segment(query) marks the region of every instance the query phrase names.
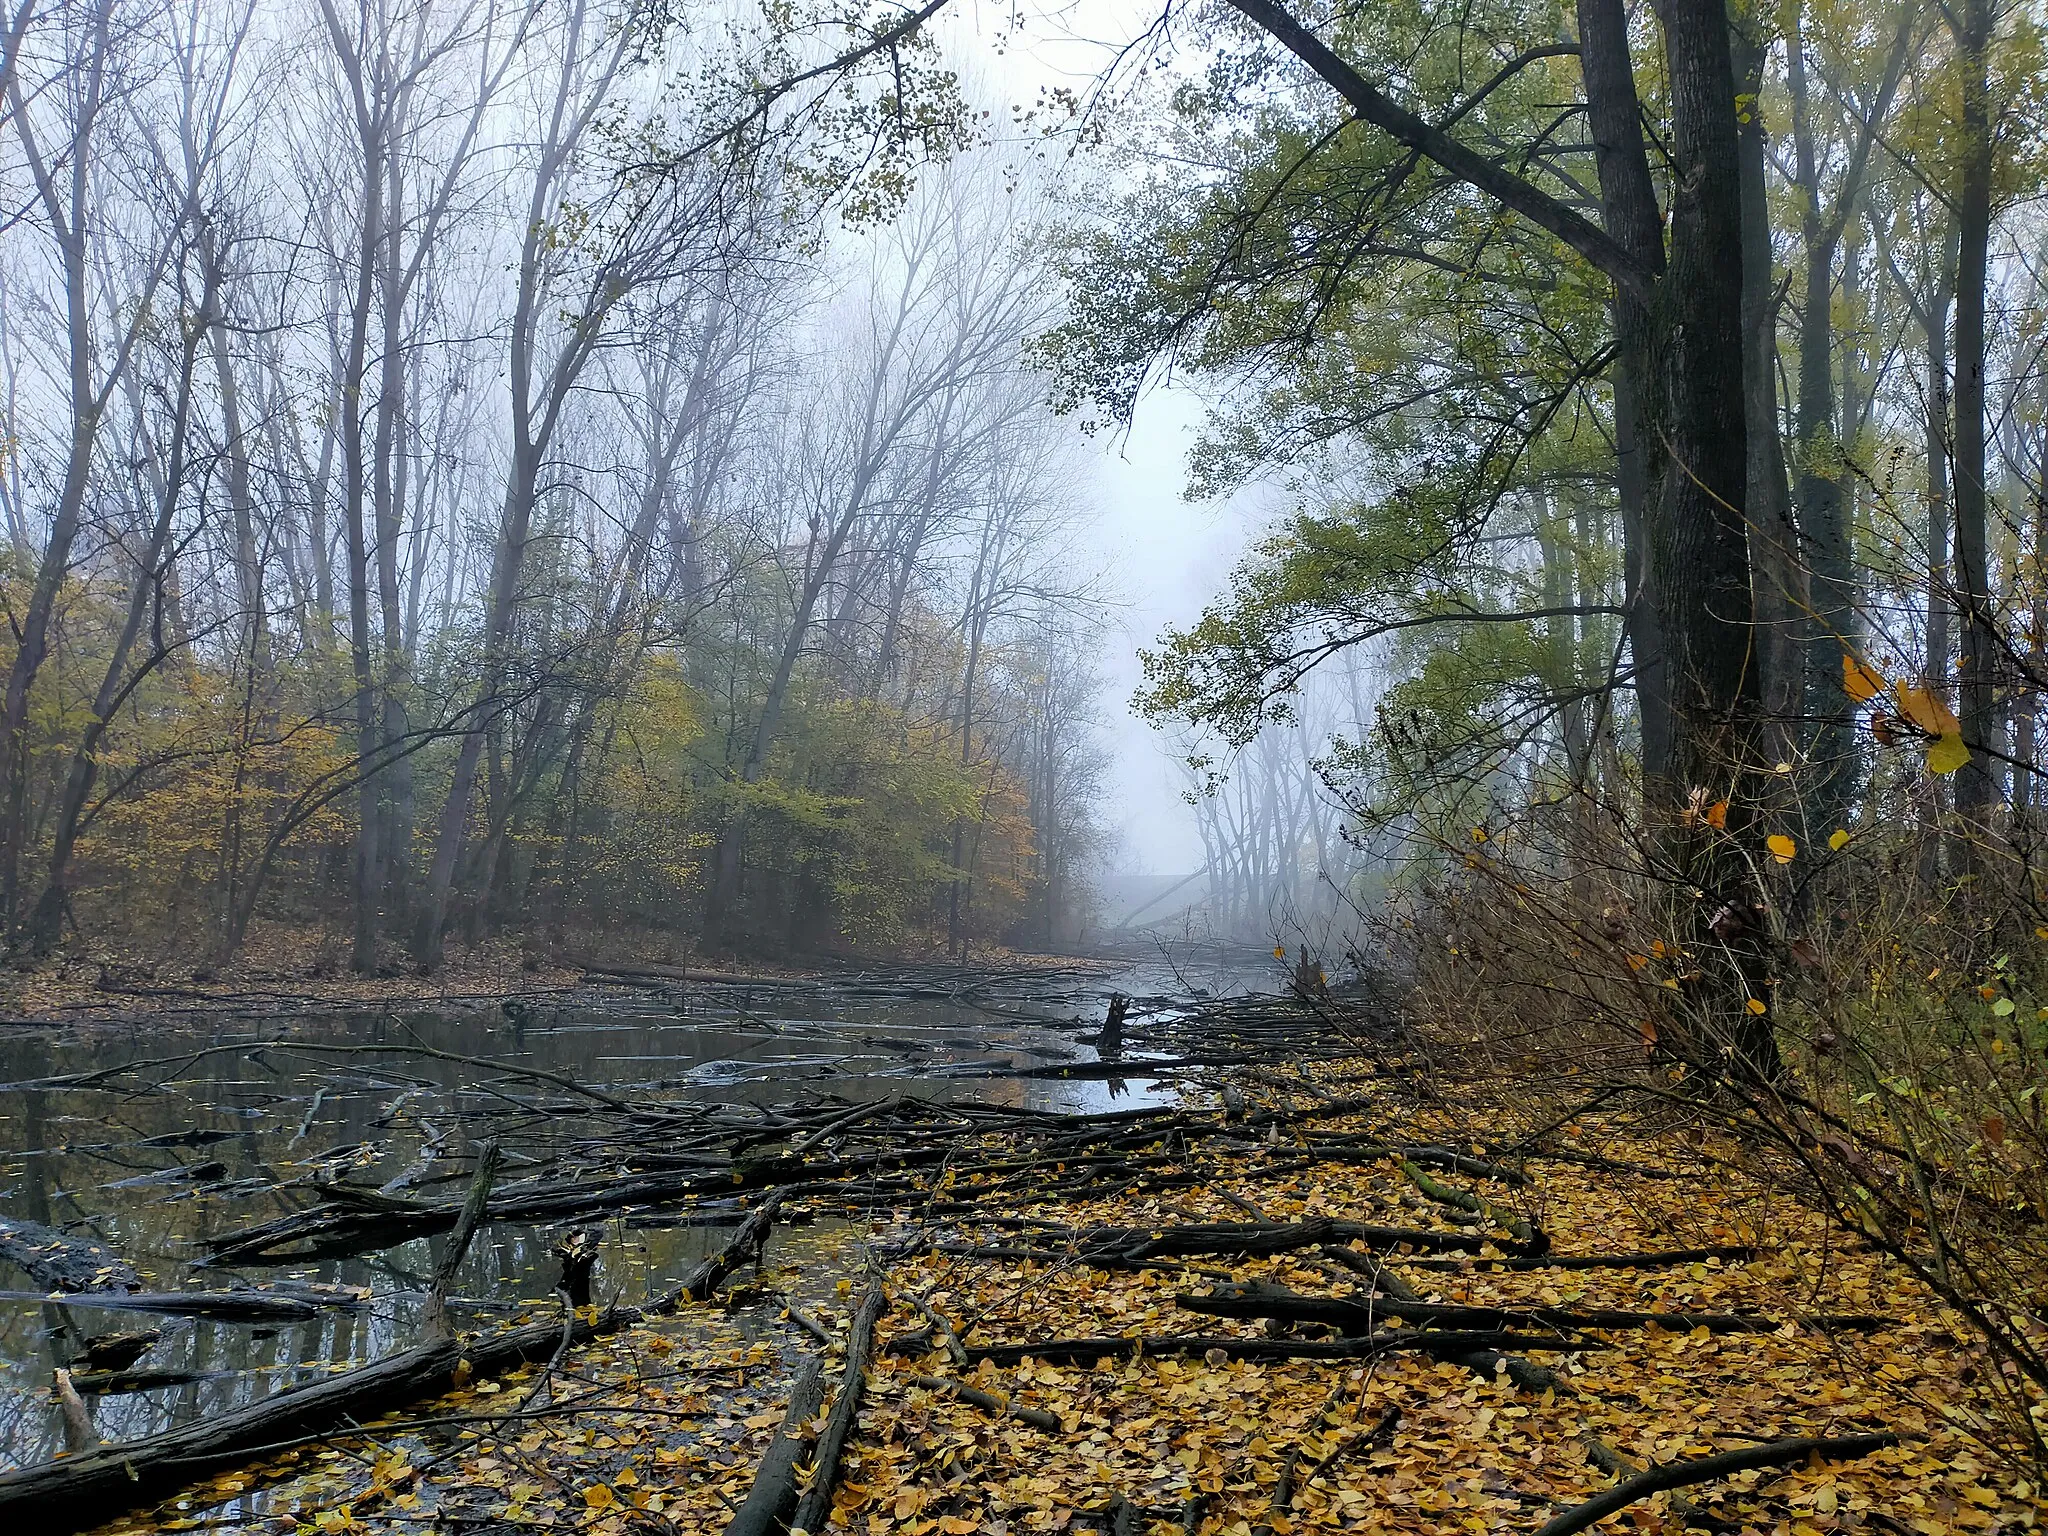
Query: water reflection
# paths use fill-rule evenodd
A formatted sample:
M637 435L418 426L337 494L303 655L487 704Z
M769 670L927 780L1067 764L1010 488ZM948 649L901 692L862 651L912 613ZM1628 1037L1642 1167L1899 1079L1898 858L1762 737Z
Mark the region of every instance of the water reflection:
M239 1271L197 1267L206 1240L319 1203L319 1185L337 1180L407 1198L453 1199L475 1136L500 1140L507 1179L559 1156L579 1178L625 1171L590 1125L596 1105L537 1075L511 1080L483 1064L345 1049L376 1045L416 1046L579 1082L635 1102L772 1105L825 1094L857 1103L903 1093L1062 1112L1141 1104L1164 1094L1142 1071L1141 1037L1096 1040L1110 994L1172 994L1186 983L1171 971L1139 969L1036 983L1027 978L960 997L927 982L773 989L692 986L645 993L615 987L470 1011L351 1014L273 1021L184 1019L123 1028L18 1029L0 1038L0 1211L101 1243L129 1260L148 1291L317 1286L357 1289L359 1305L319 1305L308 1318L247 1322L164 1316L37 1297L26 1278L0 1263L0 1409L0 1462L42 1461L63 1445L47 1384L91 1339L156 1327L162 1336L135 1367L181 1378L150 1390L98 1398L94 1418L103 1437L122 1440L231 1407L415 1341L422 1293L445 1240L438 1233L358 1256ZM478 1237L456 1283L472 1322L543 1304L557 1272L550 1250L570 1224L600 1233L594 1292L634 1300L717 1247L724 1234L679 1210L538 1227L495 1224ZM989 1076L1004 1069L1101 1060L1129 1061L1130 1074L1105 1081ZM148 1062L116 1090L31 1085L41 1080Z

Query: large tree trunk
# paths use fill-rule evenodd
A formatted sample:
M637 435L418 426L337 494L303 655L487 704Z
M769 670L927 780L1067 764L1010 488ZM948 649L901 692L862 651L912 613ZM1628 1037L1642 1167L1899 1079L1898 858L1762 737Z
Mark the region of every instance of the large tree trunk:
M1627 625L1634 670L1646 796L1654 803L1670 801L1671 729L1661 603L1649 551L1650 497L1665 473L1662 404L1657 392L1653 315L1642 298L1617 284L1612 305L1620 358L1613 375L1618 493L1624 542ZM1662 221L1643 137L1623 0L1578 0L1581 58L1605 224L1609 235L1650 272L1662 274L1665 261Z
M1690 1021L1703 1037L1694 1044L1726 1056L1725 1065L1745 1074L1775 1075L1779 1067L1769 1016L1762 943L1764 914L1749 837L1757 814L1758 747L1759 679L1752 661L1754 635L1749 547L1743 324L1743 235L1740 153L1730 29L1723 0L1670 0L1663 8L1675 165L1668 272L1658 297L1671 460L1651 544L1662 598L1674 722L1671 769L1677 785L1729 801L1725 832L1681 818L1667 837L1689 947L1711 968Z
M1796 762L1800 752L1807 662L1806 632L1811 605L1808 578L1794 522L1778 413L1776 291L1765 161L1765 134L1760 112L1749 112L1739 125L1743 238L1742 329L1749 537L1764 752L1775 762ZM1735 29L1735 50L1744 93L1753 100L1761 94L1768 36L1753 35L1746 26ZM1799 780L1784 781L1796 790Z
M1986 308L1994 146L1990 129L1988 55L1992 26L1991 0L1964 0L1956 39L1963 73L1960 181L1955 207L1959 247L1956 293L1953 484L1956 578L1961 624L1959 724L1971 757L1955 776L1955 806L1965 823L1960 853L1964 869L1975 868L1997 790L1990 754L2000 748L1996 680L1997 637L1993 628L1987 557L1986 413Z

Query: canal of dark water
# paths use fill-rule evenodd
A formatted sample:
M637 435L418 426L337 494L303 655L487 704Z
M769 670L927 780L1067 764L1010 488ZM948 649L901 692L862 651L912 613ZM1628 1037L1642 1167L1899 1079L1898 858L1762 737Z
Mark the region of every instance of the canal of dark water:
M576 1136L576 1099L542 1073L638 1103L763 1106L908 1095L1070 1113L1140 1105L1171 1096L1171 1079L1147 1075L1142 1030L1123 1054L1129 1076L1105 1076L1093 1037L1112 992L1150 1000L1150 1017L1171 1014L1175 1000L1272 987L1275 981L1218 961L1024 971L845 975L823 982L611 985L455 1008L266 1017L261 1010L165 1017L123 1026L9 1026L0 1039L0 1215L36 1222L121 1256L151 1292L344 1288L354 1304L313 1306L304 1318L237 1320L135 1313L113 1297L53 1300L0 1261L0 1465L43 1461L63 1444L49 1383L85 1339L155 1328L161 1334L140 1365L185 1380L96 1400L95 1424L105 1439L128 1439L238 1405L414 1342L441 1236L326 1260L236 1269L204 1265L206 1241L313 1204L336 1182L413 1199L458 1199L475 1136L499 1138L508 1180L543 1161L586 1178L607 1173L604 1143ZM654 1207L569 1223L598 1233L597 1295L634 1301L676 1278L726 1235L701 1214ZM496 1223L479 1233L453 1286L467 1327L547 1305L560 1229ZM771 1262L798 1263L838 1237L831 1229L782 1228ZM1074 1079L1025 1075L1064 1064L1083 1069ZM62 1080L128 1068L90 1086Z

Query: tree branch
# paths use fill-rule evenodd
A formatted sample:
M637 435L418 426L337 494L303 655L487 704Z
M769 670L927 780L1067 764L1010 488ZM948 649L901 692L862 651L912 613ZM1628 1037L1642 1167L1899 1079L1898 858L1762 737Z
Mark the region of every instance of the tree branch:
M1361 118L1557 237L1640 302L1653 303L1657 282L1655 275L1601 229L1539 188L1488 160L1399 105L1375 87L1279 5L1267 0L1228 0L1232 7L1272 36L1343 96Z

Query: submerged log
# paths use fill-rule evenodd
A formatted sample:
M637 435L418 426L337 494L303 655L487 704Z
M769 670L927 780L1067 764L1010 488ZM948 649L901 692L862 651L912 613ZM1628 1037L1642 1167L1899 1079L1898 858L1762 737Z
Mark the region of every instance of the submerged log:
M21 1219L0 1217L0 1256L22 1271L31 1282L48 1290L79 1292L139 1291L143 1284L131 1266L119 1255L95 1242L80 1242L51 1227Z
M163 1315L203 1317L226 1321L304 1321L318 1316L322 1307L353 1309L363 1305L360 1296L337 1295L331 1299L294 1293L282 1294L254 1291L190 1292L115 1292L70 1293L54 1299L64 1307L131 1311ZM47 1304L54 1298L42 1292L0 1291L0 1302Z
M413 1347L368 1365L158 1435L0 1474L0 1516L27 1517L42 1536L61 1536L91 1528L124 1511L165 1496L213 1472L238 1465L270 1446L348 1426L451 1386L462 1351L453 1339ZM549 1327L549 1348L560 1331Z
M467 1342L441 1335L367 1365L292 1389L204 1421L82 1455L0 1473L0 1518L10 1513L34 1514L37 1536L68 1536L285 1444L355 1430L367 1419L453 1388L460 1366L466 1379L496 1376L524 1364L552 1359L558 1350L616 1331L656 1312L671 1310L707 1275L711 1286L742 1264L764 1242L775 1204L772 1200L681 1285L642 1308L614 1307L591 1319L528 1324ZM439 1274L451 1278L462 1257L452 1243Z

